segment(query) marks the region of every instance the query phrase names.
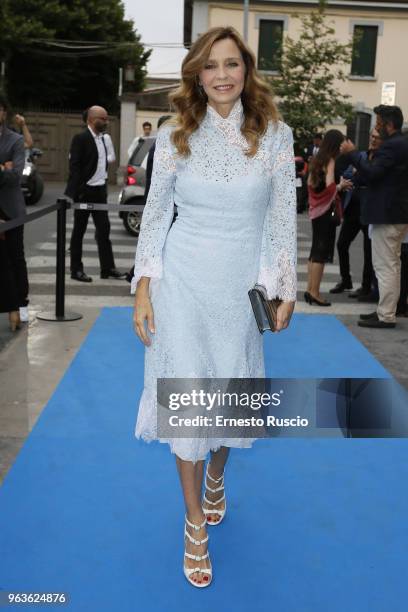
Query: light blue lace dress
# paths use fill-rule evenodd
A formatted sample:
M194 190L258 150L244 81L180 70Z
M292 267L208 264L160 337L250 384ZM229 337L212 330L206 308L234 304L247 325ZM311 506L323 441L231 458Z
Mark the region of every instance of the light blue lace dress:
M261 378L265 377L262 338L257 328L247 291L257 282L265 286L270 298L278 296L287 301L296 300L296 207L293 141L291 130L283 123L270 124L253 159L244 155L247 142L239 130L243 119L242 102L238 100L227 118L222 118L210 105L199 128L190 138L191 155L186 158L179 157L170 139L172 126L163 126L157 138L151 186L143 216L136 254L133 287L141 276L150 277L150 295L154 311L156 334L149 334L153 343L145 349L145 371L144 388L139 407L135 435L147 441L157 439L156 402L156 378ZM210 449L215 450L221 446L250 447L253 439L174 438L160 441L169 443L171 450L182 459L194 462L205 458ZM178 208L178 217L171 227L174 202Z

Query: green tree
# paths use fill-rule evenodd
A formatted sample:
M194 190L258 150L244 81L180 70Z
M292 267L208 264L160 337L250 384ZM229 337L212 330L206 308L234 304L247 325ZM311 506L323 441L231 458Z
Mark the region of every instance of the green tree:
M339 118L347 123L353 116L353 108L349 101L350 96L344 94L339 90L338 83L346 80L345 68L351 62L352 42L341 45L335 37L335 31L325 15L325 1L321 1L318 8L307 15L298 17L301 22L300 34L297 41L287 35L283 42L280 75L272 78L272 87L278 99L280 110L285 120L293 129L295 142L299 151L310 141L314 133Z
M0 56L6 59L6 86L9 97L14 107L30 107L82 109L93 104L103 105L111 112L118 109L117 97L119 68L131 63L135 70L135 79L132 86L136 92L143 89L147 61L150 53L143 48L133 22L125 19L123 2L119 0L1 0Z

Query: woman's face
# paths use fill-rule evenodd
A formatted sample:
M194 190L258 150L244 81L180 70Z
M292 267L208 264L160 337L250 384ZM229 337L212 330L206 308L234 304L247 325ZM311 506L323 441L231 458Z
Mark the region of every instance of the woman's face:
M225 117L228 115L234 104L240 96L244 87L245 79L245 65L240 51L235 42L231 39L227 38L214 43L211 49L210 55L204 67L199 74L199 80L208 98L208 103L218 112Z

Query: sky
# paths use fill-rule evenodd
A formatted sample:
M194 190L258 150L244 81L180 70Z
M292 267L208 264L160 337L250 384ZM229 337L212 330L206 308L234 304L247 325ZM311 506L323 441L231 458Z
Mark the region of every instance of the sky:
M148 76L170 76L175 77L179 76L181 63L186 51L182 45L183 41L183 0L123 0L125 8L126 17L134 20L136 30L141 36L141 43L169 43L178 44L180 48L154 48L149 61L148 68Z

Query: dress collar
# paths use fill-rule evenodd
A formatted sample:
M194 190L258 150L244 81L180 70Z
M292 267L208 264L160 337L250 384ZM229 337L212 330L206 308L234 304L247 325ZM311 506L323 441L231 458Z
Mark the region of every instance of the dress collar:
M209 126L214 127L223 134L228 143L238 147L243 150L248 149L248 144L245 138L241 132L241 127L243 122L244 114L241 99L239 98L235 103L230 113L227 118L223 118L217 111L207 104L207 112L205 117L205 121Z
M231 126L236 126L239 130L241 128L244 113L243 112L243 106L240 98L238 98L234 105L229 114L226 118L222 117L213 107L207 104L207 114L208 120L216 126L224 129L226 125Z

